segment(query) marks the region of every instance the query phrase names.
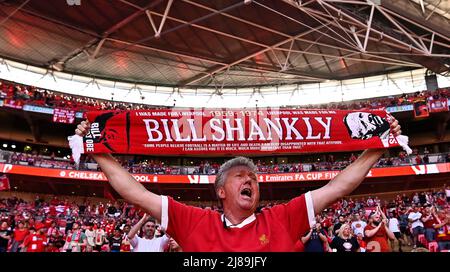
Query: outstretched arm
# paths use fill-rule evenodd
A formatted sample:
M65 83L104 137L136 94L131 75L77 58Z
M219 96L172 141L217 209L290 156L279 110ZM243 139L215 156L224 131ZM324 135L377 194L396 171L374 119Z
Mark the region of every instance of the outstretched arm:
M127 201L140 207L158 221L161 221L161 196L155 194L149 191L141 184L137 181L109 154L93 154L92 156L96 161L114 189ZM84 121L77 127L76 132L78 135L83 136L87 133L90 127L89 122Z
M327 207L339 199L347 195L357 188L364 179L372 167L378 160L380 158L384 151L383 149L370 149L363 152L357 160L346 168L327 184L324 186L311 192L315 214L322 212Z
M311 192L315 215L319 213L324 209L339 199L347 195L357 188L367 175L369 171L382 155L385 149L368 149L363 152L357 160L347 167L326 185L318 189ZM397 136L401 134L400 126L397 120L395 120L391 125L391 130L394 135Z

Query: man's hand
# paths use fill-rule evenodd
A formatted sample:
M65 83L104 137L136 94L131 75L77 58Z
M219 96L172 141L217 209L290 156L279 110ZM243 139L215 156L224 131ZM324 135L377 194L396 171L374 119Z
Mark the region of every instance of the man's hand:
M145 222L151 218L151 216L146 213L144 213L144 214L140 221L143 223Z
M398 120L397 120L393 117L391 117L393 121L392 122L390 125L390 129L393 135L396 137L400 135L401 135L401 126L399 124Z
M83 121L78 125L76 130L75 131L76 134L82 137L83 137L87 134L90 129L90 124L88 120L84 121Z

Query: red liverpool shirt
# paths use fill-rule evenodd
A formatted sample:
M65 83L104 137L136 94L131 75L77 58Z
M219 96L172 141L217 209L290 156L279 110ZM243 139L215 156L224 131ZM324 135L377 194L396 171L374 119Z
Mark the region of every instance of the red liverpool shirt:
M185 205L176 201L169 197L162 196L162 226L166 229L168 234L174 238L185 252L259 252L280 251L284 252L295 251L299 239L315 223L313 205L310 191L304 195L295 198L285 204L276 205L269 209L263 209L261 213L252 215L236 227L225 227L222 215L218 212Z

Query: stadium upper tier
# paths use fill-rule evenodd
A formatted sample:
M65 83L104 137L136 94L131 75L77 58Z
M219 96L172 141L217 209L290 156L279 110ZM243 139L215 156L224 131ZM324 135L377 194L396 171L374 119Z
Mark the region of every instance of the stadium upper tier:
M159 92L169 92L159 99L152 97L151 103L159 105L173 104L173 97L166 101L172 92L177 93L180 87L183 98L195 93L205 95L206 99L200 99L201 95L189 102L175 98L180 106L201 107L206 106L245 107L248 102L240 97L228 102L225 94L235 94L234 87L239 87L238 93L252 93L255 86L293 85L307 83L321 83L321 88L340 86L336 81L410 70L423 67L435 73L448 73L450 52L450 33L447 1L420 0L372 1L361 0L345 1L239 0L217 1L191 0L169 1L55 1L49 6L38 0L9 0L0 2L1 25L0 56L53 71L59 71L97 78L171 87ZM275 102L270 98L257 98L260 105L279 106L291 101L289 94ZM317 92L317 86L313 88L311 101L298 100L307 104L319 98L331 99L331 95ZM224 100L208 101L209 96L216 91L224 94ZM345 94L344 100L359 98L356 94ZM115 100L122 100L117 90ZM386 86L380 86L380 91L386 90ZM332 99L341 99L339 89L338 96ZM140 101L138 93L134 102ZM256 104L250 101L251 108ZM222 86L230 90L221 90ZM330 102L326 100L317 103Z
M182 88L131 84L118 81L112 81L102 80L49 70L6 60L1 60L0 65L0 78L6 80L55 92L80 97L86 100L103 100L115 104L137 104L141 107L185 107L208 108L243 108L266 107L299 106L310 106L317 107L332 103L348 103L355 100L372 100L376 97L385 97L394 96L421 91L427 89L425 82L425 69L419 69L406 72L400 72L376 76L338 81L331 80L319 83L272 86L249 88L223 88L219 85L214 88ZM449 78L437 75L438 85L442 88L450 86Z
M145 99L143 99L137 103L119 102L112 99L101 99L80 95L74 95L64 91L53 91L36 86L37 84L29 85L23 84L13 81L0 80L0 99L4 99L0 105L18 109L22 109L24 105L31 105L44 107L69 109L81 112L91 110L130 109L142 109L171 108L179 105L175 103L170 106L158 106L145 103L151 99L156 93ZM317 101L310 104L294 103L294 100L288 103L288 107L316 108L337 109L377 109L387 107L391 113L400 110L396 108L389 109L389 107L394 107L410 105L417 100L424 100L446 98L448 97L448 88L441 88L434 92L428 91L416 92L409 95L406 91L399 94L367 99L358 99L355 96L353 100L321 104L316 102L320 101L321 97L316 95ZM217 104L209 103L210 107L224 107L222 103ZM264 94L260 91L257 95L266 97L274 94ZM256 103L253 107L263 106L256 99ZM280 92L275 100L279 97L283 97L286 93ZM293 100L296 92L290 94ZM145 98L141 90L139 90L143 98ZM412 110L412 107L404 110ZM327 97L325 91L323 96ZM238 97L243 95L241 94L235 96ZM329 94L333 94L332 89ZM81 113L77 117L81 118ZM307 94L304 99L307 100ZM66 87L70 90L70 86ZM186 100L190 100L188 96ZM181 101L185 101L184 97ZM399 87L396 83L395 86Z

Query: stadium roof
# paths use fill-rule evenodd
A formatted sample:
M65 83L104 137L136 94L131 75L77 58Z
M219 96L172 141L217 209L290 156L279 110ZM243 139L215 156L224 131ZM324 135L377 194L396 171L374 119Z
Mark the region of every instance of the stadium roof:
M193 0L160 0L150 1L138 0L96 1L78 0L41 1L37 0L0 0L0 56L33 65L80 75L143 84L184 87L237 87L318 82L347 79L425 67L436 73L448 73L450 65L450 2L439 0L303 0L241 0L219 1Z

